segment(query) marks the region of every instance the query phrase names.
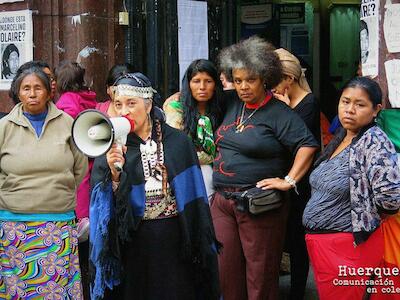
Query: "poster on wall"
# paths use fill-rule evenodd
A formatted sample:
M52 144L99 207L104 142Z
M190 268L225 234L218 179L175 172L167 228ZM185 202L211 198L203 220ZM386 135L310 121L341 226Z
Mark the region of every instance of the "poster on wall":
M265 32L272 22L272 4L268 4L254 5L247 5L241 6L241 38L243 39L251 36L257 34L261 34Z
M362 67L362 72L364 76L368 76L375 77L378 75L379 59L379 0L362 0L360 10L360 46L361 56L360 56Z
M384 30L384 35L388 51L388 52L392 53L396 53L400 52L400 21L399 23L400 17L400 3L395 4L387 3L391 1L387 1L385 5L384 24L383 28Z
M22 2L25 0L0 0L0 4L8 3L17 2Z
M393 60L389 60L384 63L385 67L387 81L388 91L388 97L392 108L400 108L400 59L391 59Z
M33 39L32 12L29 10L23 10L17 11L0 12L0 56L1 60L0 71L1 76L0 81L0 90L7 90L10 88L11 82L15 75L20 65L33 59Z
M290 3L286 4L280 4L279 7L279 12L280 24L303 24L305 21L305 3Z

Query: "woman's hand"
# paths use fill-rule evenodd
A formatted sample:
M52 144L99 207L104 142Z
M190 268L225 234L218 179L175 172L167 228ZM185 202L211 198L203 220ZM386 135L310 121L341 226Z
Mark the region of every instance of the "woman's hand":
M289 106L290 104L290 99L288 95L288 91L286 88L283 95L276 92L276 90L272 90L274 97L279 100L283 102Z
M112 182L113 181L119 181L120 171L116 170L115 164L116 162L120 162L122 166L123 166L125 162L125 157L124 159L123 153L126 153L127 149L126 145L122 146L122 152L121 150L116 143L114 143L109 151L107 152L106 157L108 165L111 171Z
M276 177L277 178L272 178L264 179L258 182L257 181L256 187L260 188L264 190L269 189L275 189L283 191L286 191L292 188L292 187L288 182L283 179Z

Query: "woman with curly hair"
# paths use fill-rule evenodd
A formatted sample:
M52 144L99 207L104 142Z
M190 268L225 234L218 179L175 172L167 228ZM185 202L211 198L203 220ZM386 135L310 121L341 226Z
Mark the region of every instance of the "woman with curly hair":
M222 84L218 76L218 71L211 61L203 59L193 60L187 69L182 82L182 91L174 97L168 98L163 107L166 115L166 120L169 125L185 132L189 135L195 145L207 191L209 197L214 191L212 184L212 169L211 165L215 157L216 149L214 141L214 133L216 129L222 121L223 108L222 99Z
M279 270L288 209L287 191L296 187L296 183L302 178L309 168L318 145L310 131L300 117L281 101L274 98L270 89L278 84L283 76L279 57L273 52L274 48L269 43L258 37L253 37L222 50L220 57L221 70L232 76L237 95L230 99L225 118L216 133L217 156L214 162L213 182L217 191L211 204L211 210L217 237L224 246L219 259L221 289L224 299L278 299ZM230 200L228 194L233 191L240 192L256 186L261 190L273 189L282 200L277 208L254 215L244 201Z

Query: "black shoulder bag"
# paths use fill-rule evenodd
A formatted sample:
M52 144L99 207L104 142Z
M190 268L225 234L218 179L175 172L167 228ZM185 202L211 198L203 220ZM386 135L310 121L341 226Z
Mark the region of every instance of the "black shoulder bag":
M224 192L224 197L232 200L237 203L237 208L239 211L248 212L251 214L256 215L269 211L276 209L282 206L283 202L283 196L281 191L273 189L264 190L260 188L255 187L239 192Z

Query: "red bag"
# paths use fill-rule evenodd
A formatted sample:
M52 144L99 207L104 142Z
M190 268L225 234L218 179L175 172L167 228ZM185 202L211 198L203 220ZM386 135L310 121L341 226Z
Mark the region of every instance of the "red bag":
M394 265L400 268L400 213L389 217L384 220L381 224L384 236L384 258L385 262L389 264Z

